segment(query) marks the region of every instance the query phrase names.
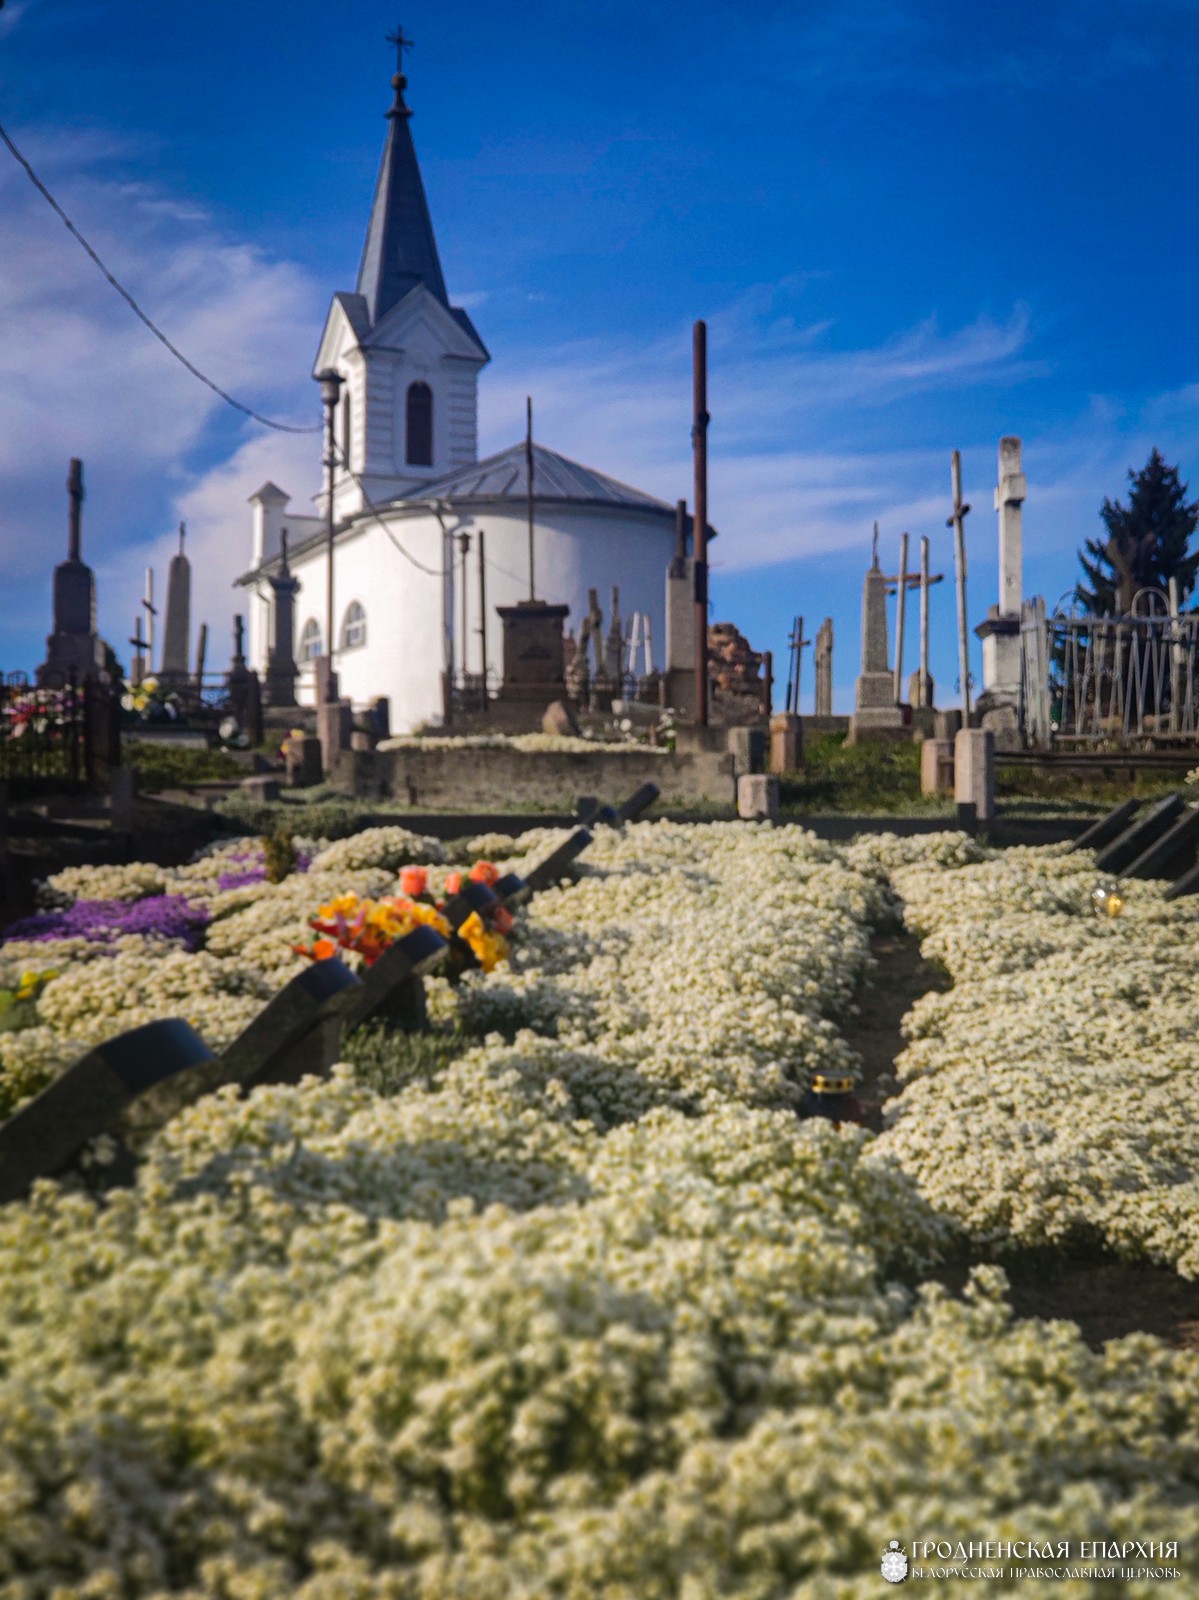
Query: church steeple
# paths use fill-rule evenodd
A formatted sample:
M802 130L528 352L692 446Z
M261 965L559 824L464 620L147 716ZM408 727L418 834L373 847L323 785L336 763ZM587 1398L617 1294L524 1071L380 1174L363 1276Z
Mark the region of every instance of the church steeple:
M397 71L391 82L396 96L387 116L389 122L357 284L357 293L365 298L371 326L375 327L416 285L423 284L443 306L450 307L410 127L411 112L404 100L403 50L412 44L399 28L387 38L397 46Z

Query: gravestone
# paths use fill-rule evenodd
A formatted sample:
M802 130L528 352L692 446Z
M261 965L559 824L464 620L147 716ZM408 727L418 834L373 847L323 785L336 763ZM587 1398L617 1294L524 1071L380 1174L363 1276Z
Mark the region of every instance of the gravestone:
M657 785L648 781L639 786L637 790L616 809L616 820L618 824L637 820L656 802L660 795L660 791Z
M737 800L739 817L746 820L768 820L777 816L779 807L779 786L777 777L765 774L744 774L737 779Z
M1137 797L1130 797L1112 809L1079 836L1069 847L1070 851L1083 850L1097 850L1116 839L1126 829L1141 803Z
M185 524L179 523L179 549L169 562L161 677L166 687L184 687L189 681L190 627L190 564L184 552Z
M339 754L350 749L353 729L352 705L348 700L335 700L318 703L316 710L318 740L321 750L323 772L331 772Z
M283 743L283 753L286 781L289 787L312 787L321 783L323 774L321 740L315 735L302 734L298 737L292 735Z
M817 633L815 643L815 716L828 717L832 716L833 692L833 653L834 631L832 618L825 618Z
M927 738L921 743L921 792L926 795L947 797L955 794L955 778L954 745L951 740Z
M177 1018L145 1024L97 1045L0 1126L0 1202L21 1198L38 1177L52 1177L66 1169L92 1139L113 1132L132 1101L168 1079L214 1060L212 1051L189 1024Z
M1095 863L1097 870L1106 873L1120 873L1168 830L1185 808L1182 794L1176 792L1163 798L1143 814L1134 819L1126 829L1097 853Z
M565 693L563 625L570 607L530 599L516 605L496 607L502 623L502 682L498 697L502 702L535 708L563 698Z
M244 618L239 614L234 616L234 643L231 664L226 674L225 688L232 715L244 730L249 686L249 673L244 652Z
M124 1126L135 1147L189 1104L222 1087L234 1084L244 1092L268 1083L295 1083L307 1075L323 1075L338 1061L344 1015L362 986L354 973L337 958L313 962L284 986L217 1058L210 1055L153 1088L124 1114Z
M71 458L67 485L70 503L68 551L67 559L55 568L53 578L53 631L47 638L47 657L35 676L40 687L63 687L73 672L79 681L106 678L103 644L96 630L96 594L94 573L81 559L81 510L84 497L82 462L77 458Z
M299 581L292 576L289 565L287 528L283 528L280 537L280 571L268 579L272 594L271 619L271 634L266 681L266 703L272 707L288 707L297 705L295 688L299 670L294 655L295 598L301 587Z
M1199 811L1186 807L1168 828L1125 867L1121 875L1128 878L1141 879L1175 878L1194 864L1196 845L1199 840Z
M564 878L571 863L592 842L593 836L588 829L580 827L527 873L526 881L531 891L535 893L554 886Z
M449 953L449 943L431 927L421 926L393 942L364 974L359 990L348 1007L343 1024L347 1031L369 1022L381 1022L411 1029L421 1026L426 1019L423 978L442 964Z
M732 753L734 760L734 775L738 777L745 774L760 774L765 772L767 764L767 734L765 729L740 726L728 728L726 748Z
M876 524L873 563L864 580L862 607L862 646L861 669L855 689L855 709L851 717L847 743L853 745L864 739L886 739L903 737L904 721L902 711L895 701L893 671L889 663L886 605L886 579L878 563Z

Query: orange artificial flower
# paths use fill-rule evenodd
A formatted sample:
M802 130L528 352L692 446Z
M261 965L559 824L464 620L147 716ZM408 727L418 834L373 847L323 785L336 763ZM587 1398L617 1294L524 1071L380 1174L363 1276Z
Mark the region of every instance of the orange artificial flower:
M469 875L470 880L482 883L490 887L499 881L500 875L498 868L489 862L479 860L472 866Z

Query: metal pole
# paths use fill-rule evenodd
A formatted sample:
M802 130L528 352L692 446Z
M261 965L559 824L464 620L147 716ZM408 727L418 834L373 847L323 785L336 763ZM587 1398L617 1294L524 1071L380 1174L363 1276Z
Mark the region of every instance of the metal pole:
M763 669L762 702L761 707L762 713L768 720L771 715L773 707L773 657L771 651L765 651L763 655Z
M204 670L207 646L208 627L206 623L201 623L199 631L197 650L196 673L196 690L197 696L202 695Z
M156 610L153 601L153 569L149 566L145 570L145 594L143 605L147 617L146 666L147 675L153 675L154 667L154 652L155 632L154 621Z
M487 681L486 616L485 549L485 536L484 531L481 527L478 531L478 575L480 623L479 628L481 669L480 684L480 708L485 714L489 709Z
M463 530L458 537L458 543L461 556L461 660L462 687L464 694L467 687L468 661L468 557L470 546L470 534Z
M795 666L793 702L788 708L794 715L799 715L800 707L800 690L802 666L803 632L804 619L802 615L796 618L795 641Z
M893 692L896 705L903 703L902 680L903 653L906 609L907 569L909 535L905 530L901 535L897 598L896 633L896 643L893 682Z
M325 413L325 452L323 463L325 470L327 567L324 653L328 661L331 694L334 657L334 478L336 462L335 415L343 379L334 369L326 368L317 374Z
M707 470L707 430L709 419L707 408L706 323L701 320L695 322L693 330L693 388L694 526L693 540L695 611L695 721L698 726L707 726L709 718L708 695Z
M532 401L530 395L527 399L526 457L527 481L528 560L529 564L529 601L535 599L534 554L534 466L533 443Z
M971 713L969 679L968 630L966 599L966 553L963 522L971 507L962 502L960 452L954 450L951 459L951 481L954 511L947 524L955 530L955 558L959 644L959 671L961 686L964 724L968 726Z
M929 588L930 584L929 563L929 538L921 535L920 632L920 664L917 695L917 705L922 708L928 705L929 661Z

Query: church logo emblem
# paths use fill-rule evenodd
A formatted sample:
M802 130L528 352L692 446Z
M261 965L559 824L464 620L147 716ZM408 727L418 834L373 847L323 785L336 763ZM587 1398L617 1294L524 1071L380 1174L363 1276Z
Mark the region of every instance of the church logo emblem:
M905 1552L898 1540L892 1540L882 1556L881 1565L881 1574L888 1583L897 1584L906 1580L909 1574L909 1563Z

